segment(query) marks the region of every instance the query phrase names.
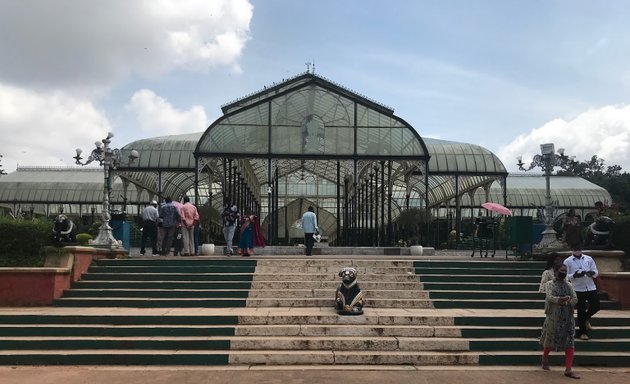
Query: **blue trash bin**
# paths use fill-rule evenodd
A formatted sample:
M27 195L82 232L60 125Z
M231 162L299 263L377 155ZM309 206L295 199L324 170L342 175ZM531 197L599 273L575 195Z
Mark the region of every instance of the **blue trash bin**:
M112 228L113 235L116 240L122 241L122 245L126 250L130 250L130 227L129 223L125 220L111 220L110 225Z

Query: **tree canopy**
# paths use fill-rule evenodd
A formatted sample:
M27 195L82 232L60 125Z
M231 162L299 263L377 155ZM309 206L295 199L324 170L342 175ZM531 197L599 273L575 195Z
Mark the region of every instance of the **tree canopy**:
M604 159L599 158L594 154L590 159L581 162L573 160L567 162L564 169L558 170L557 175L574 176L578 176L606 189L611 195L613 202L611 208L625 214L630 213L630 174L626 172L622 172L622 166L616 165L606 166Z

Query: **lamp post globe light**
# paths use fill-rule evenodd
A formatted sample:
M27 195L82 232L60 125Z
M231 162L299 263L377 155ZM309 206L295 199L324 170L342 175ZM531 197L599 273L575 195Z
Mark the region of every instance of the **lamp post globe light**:
M528 171L537 167L541 168L545 176L546 185L545 194L545 207L539 210L543 219L545 226L542 239L535 247L537 249L562 248L563 244L556 239L556 232L553 227L557 202L552 201L550 186L550 177L555 167L566 169L573 159L565 155L564 148L559 148L556 154L553 143L540 144L541 150L541 154L535 155L530 165L526 168L520 156L517 159L517 165L521 171Z
M139 156L138 151L132 150L129 155L127 163L123 163L120 149L114 149L110 148L111 139L114 135L110 131L107 136L103 139L94 143L96 148L92 150L90 155L84 163L81 155L83 151L79 148L76 149L75 164L84 166L96 161L103 167L104 173L104 180L103 197L101 217L102 224L99 228L99 232L96 238L89 244L99 247L122 248L121 242L114 238L109 222L111 218L109 197L112 189L112 171L121 165L128 165L133 163Z

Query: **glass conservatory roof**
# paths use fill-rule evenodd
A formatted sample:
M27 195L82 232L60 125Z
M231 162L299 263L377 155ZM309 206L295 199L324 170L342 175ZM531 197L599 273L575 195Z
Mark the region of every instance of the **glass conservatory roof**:
M32 167L19 167L18 170L0 178L0 202L5 203L65 203L88 204L100 204L103 200L103 170L99 168L54 168ZM123 192L123 183L119 178L115 178L112 187L112 203L124 201L119 197ZM129 188L127 196L130 201L137 201L143 197L138 196L135 188ZM147 201L148 196L141 201Z

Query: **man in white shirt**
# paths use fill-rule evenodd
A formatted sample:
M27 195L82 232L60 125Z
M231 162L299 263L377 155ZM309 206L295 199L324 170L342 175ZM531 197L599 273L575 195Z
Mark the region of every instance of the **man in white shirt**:
M591 317L599 311L600 307L600 303L596 286L593 279L598 276L598 271L593 258L582 253L581 244L576 244L572 246L572 255L565 259L563 263L567 266L567 276L570 283L571 281L578 298L578 302L576 306L577 312L577 320L579 328L575 336L583 340L589 340L588 331L592 328L589 321Z
M159 213L157 207L157 201L153 200L150 204L145 207L142 213L143 224L141 242L141 250L140 252L143 256L145 253L145 246L148 237L152 248L152 253L154 256L159 255L157 243L158 233L158 229L157 225L159 216Z
M305 256L312 256L312 251L314 244L314 240L313 235L318 233L318 227L316 214L314 212L314 208L311 206L309 206L307 212L304 213L302 217L302 227L304 232L305 240Z

